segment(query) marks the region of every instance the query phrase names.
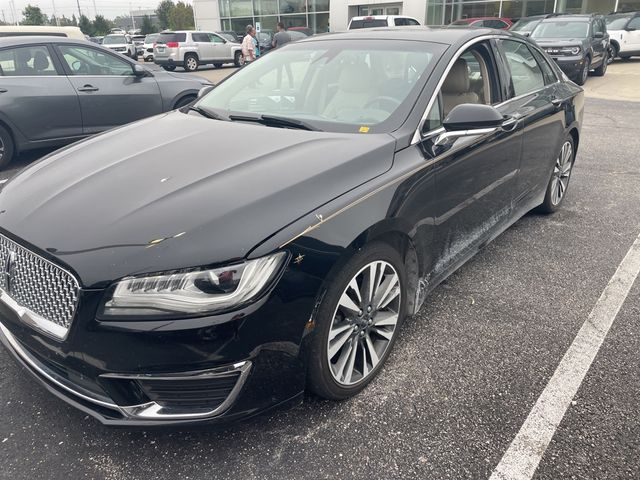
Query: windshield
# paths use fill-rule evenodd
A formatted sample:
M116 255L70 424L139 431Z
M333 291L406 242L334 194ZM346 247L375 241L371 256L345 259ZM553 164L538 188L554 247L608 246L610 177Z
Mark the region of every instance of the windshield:
M557 20L555 21L545 21L540 23L531 35L534 39L549 38L586 38L589 30L589 23L585 22L565 21Z
M328 41L289 43L240 70L216 87L197 104L222 116L237 115L254 116L269 115L302 121L320 130L367 133L372 126L372 131L389 131L386 121L406 103L406 109L411 108L434 64L446 47L442 45L423 42L355 40L350 42Z
M165 44L171 42L186 42L186 33L160 33L156 39L156 43L160 43Z
M535 29L535 28L541 21L541 19L522 19L516 22L510 29L511 31L530 32Z
M114 36L109 35L111 36L106 36L103 41L103 44L107 45L110 44L123 44L127 43L126 39L124 35L112 35Z
M388 26L387 19L374 19L370 18L372 19L352 20L349 29L356 29L378 27L384 27Z
M623 30L630 17L628 16L611 15L604 18L607 24L607 30Z
M228 33L222 32L217 32L218 35L231 42L237 43L237 39L232 35Z

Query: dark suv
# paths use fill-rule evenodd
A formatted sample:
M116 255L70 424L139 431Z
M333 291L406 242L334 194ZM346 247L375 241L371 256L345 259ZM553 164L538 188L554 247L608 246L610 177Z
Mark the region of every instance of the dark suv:
M531 33L531 37L552 57L567 76L579 85L583 85L586 81L589 71L593 70L595 75L603 77L607 68L610 45L609 36L604 18L599 15L559 15L542 20Z

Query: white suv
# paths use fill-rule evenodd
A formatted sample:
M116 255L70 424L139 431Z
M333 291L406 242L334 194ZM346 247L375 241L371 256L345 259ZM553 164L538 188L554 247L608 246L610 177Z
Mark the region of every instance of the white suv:
M612 60L618 56L624 60L633 56L640 56L640 11L635 12L609 14L605 18L607 25L607 31L610 35L611 53L610 59Z
M107 48L113 51L120 53L133 59L137 59L137 54L136 47L133 42L130 36L123 34L109 34L103 38L102 45Z
M199 31L166 31L159 34L155 41L153 52L153 58L154 62L170 72L177 67L181 67L190 72L196 71L201 64L212 64L219 69L224 63L233 63L239 67L244 63L240 44L232 42L213 32Z
M379 27L417 26L421 24L414 18L405 16L393 15L376 15L374 16L361 16L353 17L350 22L348 28L350 30L355 29Z

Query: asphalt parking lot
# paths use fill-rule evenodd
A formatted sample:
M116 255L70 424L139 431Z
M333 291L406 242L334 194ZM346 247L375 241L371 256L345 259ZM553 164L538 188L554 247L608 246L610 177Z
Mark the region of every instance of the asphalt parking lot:
M618 267L640 233L640 134L640 92L637 87L640 71L640 61L614 63L604 79L588 79L585 119L578 156L564 207L553 216L527 215L447 280L429 298L418 315L408 320L384 371L361 395L339 404L308 397L302 405L223 430L120 430L107 428L53 397L26 375L3 348L0 353L0 478L183 479L411 478L474 479L489 478L511 444ZM533 476L538 479L609 479L638 478L640 470L640 369L640 281L635 281L597 355ZM0 177L4 181L40 154L25 155ZM234 69L225 68L197 72L204 77Z

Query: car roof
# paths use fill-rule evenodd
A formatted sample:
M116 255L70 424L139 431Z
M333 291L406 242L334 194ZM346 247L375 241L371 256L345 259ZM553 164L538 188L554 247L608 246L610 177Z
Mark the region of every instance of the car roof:
M584 14L573 14L571 15L561 15L553 16L546 18L541 21L544 23L550 23L556 21L568 21L583 22L587 22L597 17L593 15Z
M413 19L414 18L409 16L403 15L365 15L363 16L358 16L352 17L351 21L352 20L361 20L366 19L383 20L387 19L404 18L409 18Z
M300 40L295 43L300 43L312 41L369 39L374 40L398 40L419 41L452 45L466 42L475 38L486 35L498 35L515 38L521 40L525 38L521 35L507 31L482 27L478 28L449 28L445 26L428 27L424 26L404 26L400 28L388 27L357 29L341 32L322 34Z

